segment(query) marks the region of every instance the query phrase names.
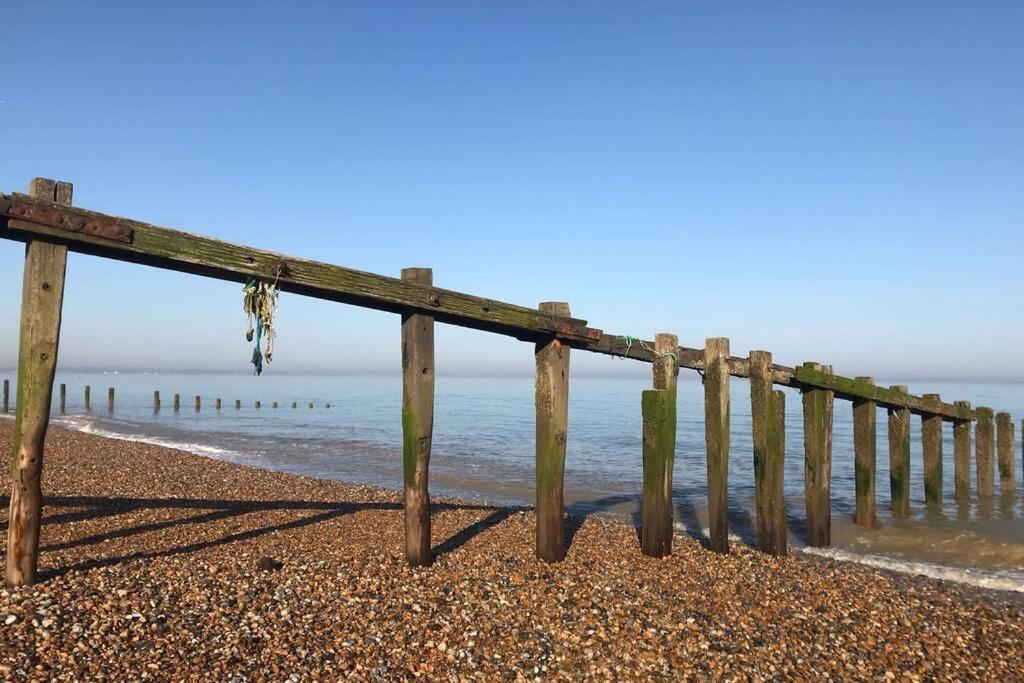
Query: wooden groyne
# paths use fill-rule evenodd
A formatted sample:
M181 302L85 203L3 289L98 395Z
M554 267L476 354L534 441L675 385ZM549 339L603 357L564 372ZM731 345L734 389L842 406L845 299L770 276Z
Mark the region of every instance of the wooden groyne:
M878 408L888 411L891 498L895 515L908 513L910 472L909 416L921 418L926 500L933 506L942 501L942 435L946 423L953 424L958 496L969 496L970 426L977 421L975 452L979 495L992 495L996 443L1002 491L1014 490L1014 426L1008 414L1000 413L993 429L992 410L962 402L946 403L938 395L914 396L904 387L879 387L869 378L845 378L823 363L809 362L793 367L775 364L767 351L753 351L746 357L731 356L728 338L709 337L702 348L681 347L669 332L651 341L606 333L571 315L568 302L546 302L530 308L436 287L430 269L411 267L395 278L278 254L71 206L72 184L39 178L32 181L29 194L0 194L0 237L26 242L6 577L10 584L29 584L36 580L42 495L43 442L49 418L61 320L67 250L227 281L275 283L282 291L394 313L401 315L403 452L406 558L414 565L431 563L429 473L432 438L435 322L510 336L533 345L536 367L536 556L549 562L565 557L564 467L567 439L570 354L573 349L653 363L653 389L640 396L644 419L642 548L652 557L671 553L672 518L671 491L676 433L675 377L680 369L699 371L704 379L710 548L728 553L728 471L730 454L730 378L749 378L755 451L749 455L754 471L759 549L778 555L786 553L785 501L782 496L785 434L784 397L776 385L800 391L804 420L804 477L808 543L828 546L831 534L832 423L836 399L853 403L857 524L875 526L876 416ZM114 410L114 391L108 390L108 408ZM89 387L85 387L85 408L89 410Z

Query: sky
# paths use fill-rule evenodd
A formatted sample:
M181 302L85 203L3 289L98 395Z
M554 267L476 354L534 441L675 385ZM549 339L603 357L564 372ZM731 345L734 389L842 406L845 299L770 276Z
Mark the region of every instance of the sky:
M433 267L436 285L529 306L548 300L568 301L575 316L611 333L651 338L656 332L675 332L683 345L701 347L706 337L730 336L733 355L768 349L779 363L824 362L843 374L911 379L1022 380L1024 261L1024 2L656 2L637 4L604 2L44 3L7 0L0 32L0 192L24 192L35 175L72 181L76 205L253 246L394 276L405 266ZM64 368L249 370L240 285L74 254L68 264L59 364ZM399 372L399 317L283 293L279 306L279 341L269 372ZM521 374L532 372L532 346L500 336L438 325L438 373ZM23 245L0 239L0 368L16 364ZM604 375L650 372L643 364L575 352L574 372Z

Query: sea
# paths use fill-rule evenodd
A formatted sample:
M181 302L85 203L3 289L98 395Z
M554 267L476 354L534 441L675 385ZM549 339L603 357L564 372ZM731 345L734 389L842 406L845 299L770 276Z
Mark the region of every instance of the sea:
M52 423L83 432L176 448L215 459L294 474L399 489L402 481L401 376L311 375L126 372L59 372L55 382L67 384L67 412L59 414L55 387ZM919 419L912 420L911 516L899 520L890 511L887 422L884 409L878 410L877 479L878 528L864 529L854 525L854 464L851 403L835 403L831 486L833 545L825 550L804 547L802 402L797 391L787 389L785 485L790 548L896 571L1024 594L1024 467L1019 430L1024 410L1024 384L913 382L914 393L940 393L946 401L963 400L1012 413L1018 428L1014 454L1018 488L1013 496L998 495L983 500L977 496L972 447L972 498L965 503L954 500L952 426L943 424L944 499L941 508L925 507ZM437 377L430 475L430 493L501 505L528 506L534 503L534 386L532 377ZM637 523L642 489L640 398L650 379L575 377L571 383L565 481L566 510L573 515L610 515ZM703 388L697 375L684 372L679 381L678 426L673 495L676 528L699 538L707 534ZM731 447L728 476L730 532L735 542L754 544L754 485L748 382L734 379L731 384ZM83 386L91 385L92 409L83 408ZM116 388L115 409L107 409L107 387ZM153 390L161 391L162 409L153 410ZM181 395L181 410L172 410L173 394ZM200 411L193 406L196 395L203 399Z

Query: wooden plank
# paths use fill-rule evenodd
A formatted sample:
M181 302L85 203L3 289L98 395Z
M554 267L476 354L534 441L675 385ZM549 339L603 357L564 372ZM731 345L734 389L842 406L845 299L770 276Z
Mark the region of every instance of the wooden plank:
M428 482L434 408L434 321L432 317L420 314L406 314L402 316L401 333L403 390L402 409L403 444L403 489L405 532L405 552L408 563L414 566L428 566L431 562L431 527ZM428 268L408 268L401 271L401 281L413 282L426 286L432 286L432 270Z
M67 254L65 246L33 239L27 243L23 279L16 409L11 467L12 477L8 524L6 582L10 586L30 585L36 582L42 509L41 481L45 438L48 426L58 349ZM71 203L71 185L37 178L31 185L32 196L49 202Z
M727 360L729 355L729 338L706 338L705 347L706 365L704 379L705 409L705 433L707 460L708 509L709 525L709 548L720 553L729 553L728 528L728 468L730 441L730 413L729 386L730 374Z
M654 349L657 356L653 363L653 380L654 392L643 391L642 402L643 430L643 498L641 532L641 546L644 553L653 557L662 557L672 554L673 514L672 491L677 418L677 392L678 364L675 355L679 343L676 335L662 333L656 335Z
M921 415L921 427L925 497L926 504L939 506L942 501L942 483L943 479L942 462L942 418L934 415ZM939 394L924 394L925 399L937 404L940 399Z
M277 281L284 291L398 313L419 313L434 317L437 321L506 334L533 341L553 335L563 339L597 340L601 332L586 327L586 321L458 292L319 262L287 256L154 225L76 208L38 218L41 222L33 222L11 217L18 214L11 208L0 221L0 237L15 239L43 235L73 247L74 251L237 282L253 277ZM133 232L131 243L118 242L82 232L70 232L62 227L62 221L73 222L82 220L112 222ZM21 195L0 195L0 209L5 201L9 207L39 203Z
M834 396L832 391L815 387L803 387L802 392L805 461L804 474L807 538L807 545L815 547L825 547L831 545L831 520L830 485ZM831 374L831 367L806 362L804 366L818 373Z
M975 410L977 417L975 428L976 475L979 496L993 496L995 492L994 487L994 461L995 439L993 412L991 408L978 406Z
M910 411L906 408L888 407L888 433L890 476L891 507L894 517L904 517L909 515L910 449ZM894 385L889 388L900 393L908 393L908 388L904 385Z
M970 463L971 423L968 419L954 422L953 428L954 440L954 456L955 498L962 501L969 500L971 488L970 479ZM956 406L970 409L970 401L957 401Z
M853 420L855 463L855 508L854 523L865 528L874 528L877 522L876 513L875 479L876 469L876 422L877 404L871 400L859 399L853 402ZM858 377L856 381L873 385L875 380L870 377Z
M1000 477L1000 491L1003 496L1013 496L1016 488L1015 479L1014 444L1014 426L1010 414L1006 412L998 412L995 417L996 425L998 465Z
M557 338L553 337L537 342L535 349L536 381L535 403L536 415L536 478L537 482L536 519L536 553L538 558L550 562L556 562L564 559L564 495L563 491L564 465L567 435L570 347ZM540 310L550 315L569 316L569 304L561 302L545 302L540 305Z
M749 355L753 452L755 483L755 500L757 539L758 548L763 552L778 556L785 556L787 549L787 530L784 491L785 421L785 397L783 391L773 391L771 364L773 355L766 351L751 351Z

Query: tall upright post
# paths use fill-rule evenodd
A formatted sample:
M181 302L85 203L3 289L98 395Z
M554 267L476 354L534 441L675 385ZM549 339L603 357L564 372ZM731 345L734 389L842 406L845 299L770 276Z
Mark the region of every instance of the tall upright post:
M970 464L971 420L956 420L953 427L954 450L955 499L965 501L969 499L971 487L970 480ZM969 412L971 405L969 401L956 401L955 405Z
M173 407L174 411L180 411L180 394L176 393L175 392L173 402Z
M854 523L865 528L873 528L876 524L876 500L875 491L876 457L876 402L861 399L853 401L853 418L855 465L855 510ZM857 381L874 385L874 379L870 377L858 377Z
M238 399L236 399L235 402L235 407L236 409L240 409L241 407L241 401Z
M429 481L429 461L431 452L434 405L435 368L434 353L434 320L432 316L417 314L403 314L401 326L403 392L402 407L403 449L403 489L406 560L412 566L427 566L432 562ZM401 280L432 287L432 270L428 268L406 268L401 271Z
M9 412L9 397L10 387L8 379L4 379L3 382L2 410L5 414Z
M197 394L194 398L194 408L197 412L201 410L201 396Z
M536 425L536 557L549 562L561 561L564 557L564 466L567 436L570 348L554 336L537 342L535 349L536 382L535 399ZM543 313L558 316L571 316L569 304L564 302L542 302L538 309Z
M66 384L62 382L59 386L59 410L60 414L66 414Z
M921 427L925 497L926 503L930 505L939 505L942 501L942 483L943 479L942 464L942 416L933 414L924 414L921 418ZM940 396L936 394L924 394L922 398L933 403L940 403Z
M976 471L978 491L979 496L993 496L995 492L994 487L994 468L993 459L995 440L993 418L993 412L991 408L979 406L975 412L976 416L975 437Z
M83 403L85 411L91 411L91 389L89 385L85 385L83 391Z
M894 516L901 517L909 515L910 448L910 413L908 409L889 407L888 412L888 430L891 507ZM906 394L910 393L906 385L891 385L891 389Z
M1010 414L1005 412L996 413L997 447L1001 494L1005 496L1014 495L1016 486L1015 481L1014 442L1014 426Z
M59 339L67 253L67 247L31 238L26 244L21 313L16 411L11 469L12 477L7 540L6 581L11 586L34 584L36 578L42 505L41 480L44 442L48 426ZM72 184L45 179L34 179L29 192L34 198L64 206L71 206Z
M728 469L730 438L729 430L730 418L729 383L730 378L728 362L729 352L729 338L706 338L704 355L705 431L707 462L708 508L709 526L709 548L720 553L729 553L728 531Z
M661 333L655 337L655 359L653 365L653 390L645 390L642 395L643 439L643 494L641 536L641 547L644 554L654 557L663 557L671 554L673 527L672 486L676 432L677 412L678 342L676 335Z
M755 483L755 496L757 543L760 551L781 557L787 553L787 533L784 491L785 423L785 396L783 392L773 390L772 354L766 351L751 351L749 355L753 452Z
M115 402L115 387L108 387L108 410L113 411Z
M805 462L804 473L807 538L808 546L824 547L831 545L831 520L830 487L834 401L834 392L814 387L807 387L802 390ZM815 363L804 363L805 366L831 374L833 368Z
M215 409L219 411L222 407L222 399L218 397L215 401Z
M154 411L159 411L161 403L160 400L160 392L156 389L153 394L153 407Z

